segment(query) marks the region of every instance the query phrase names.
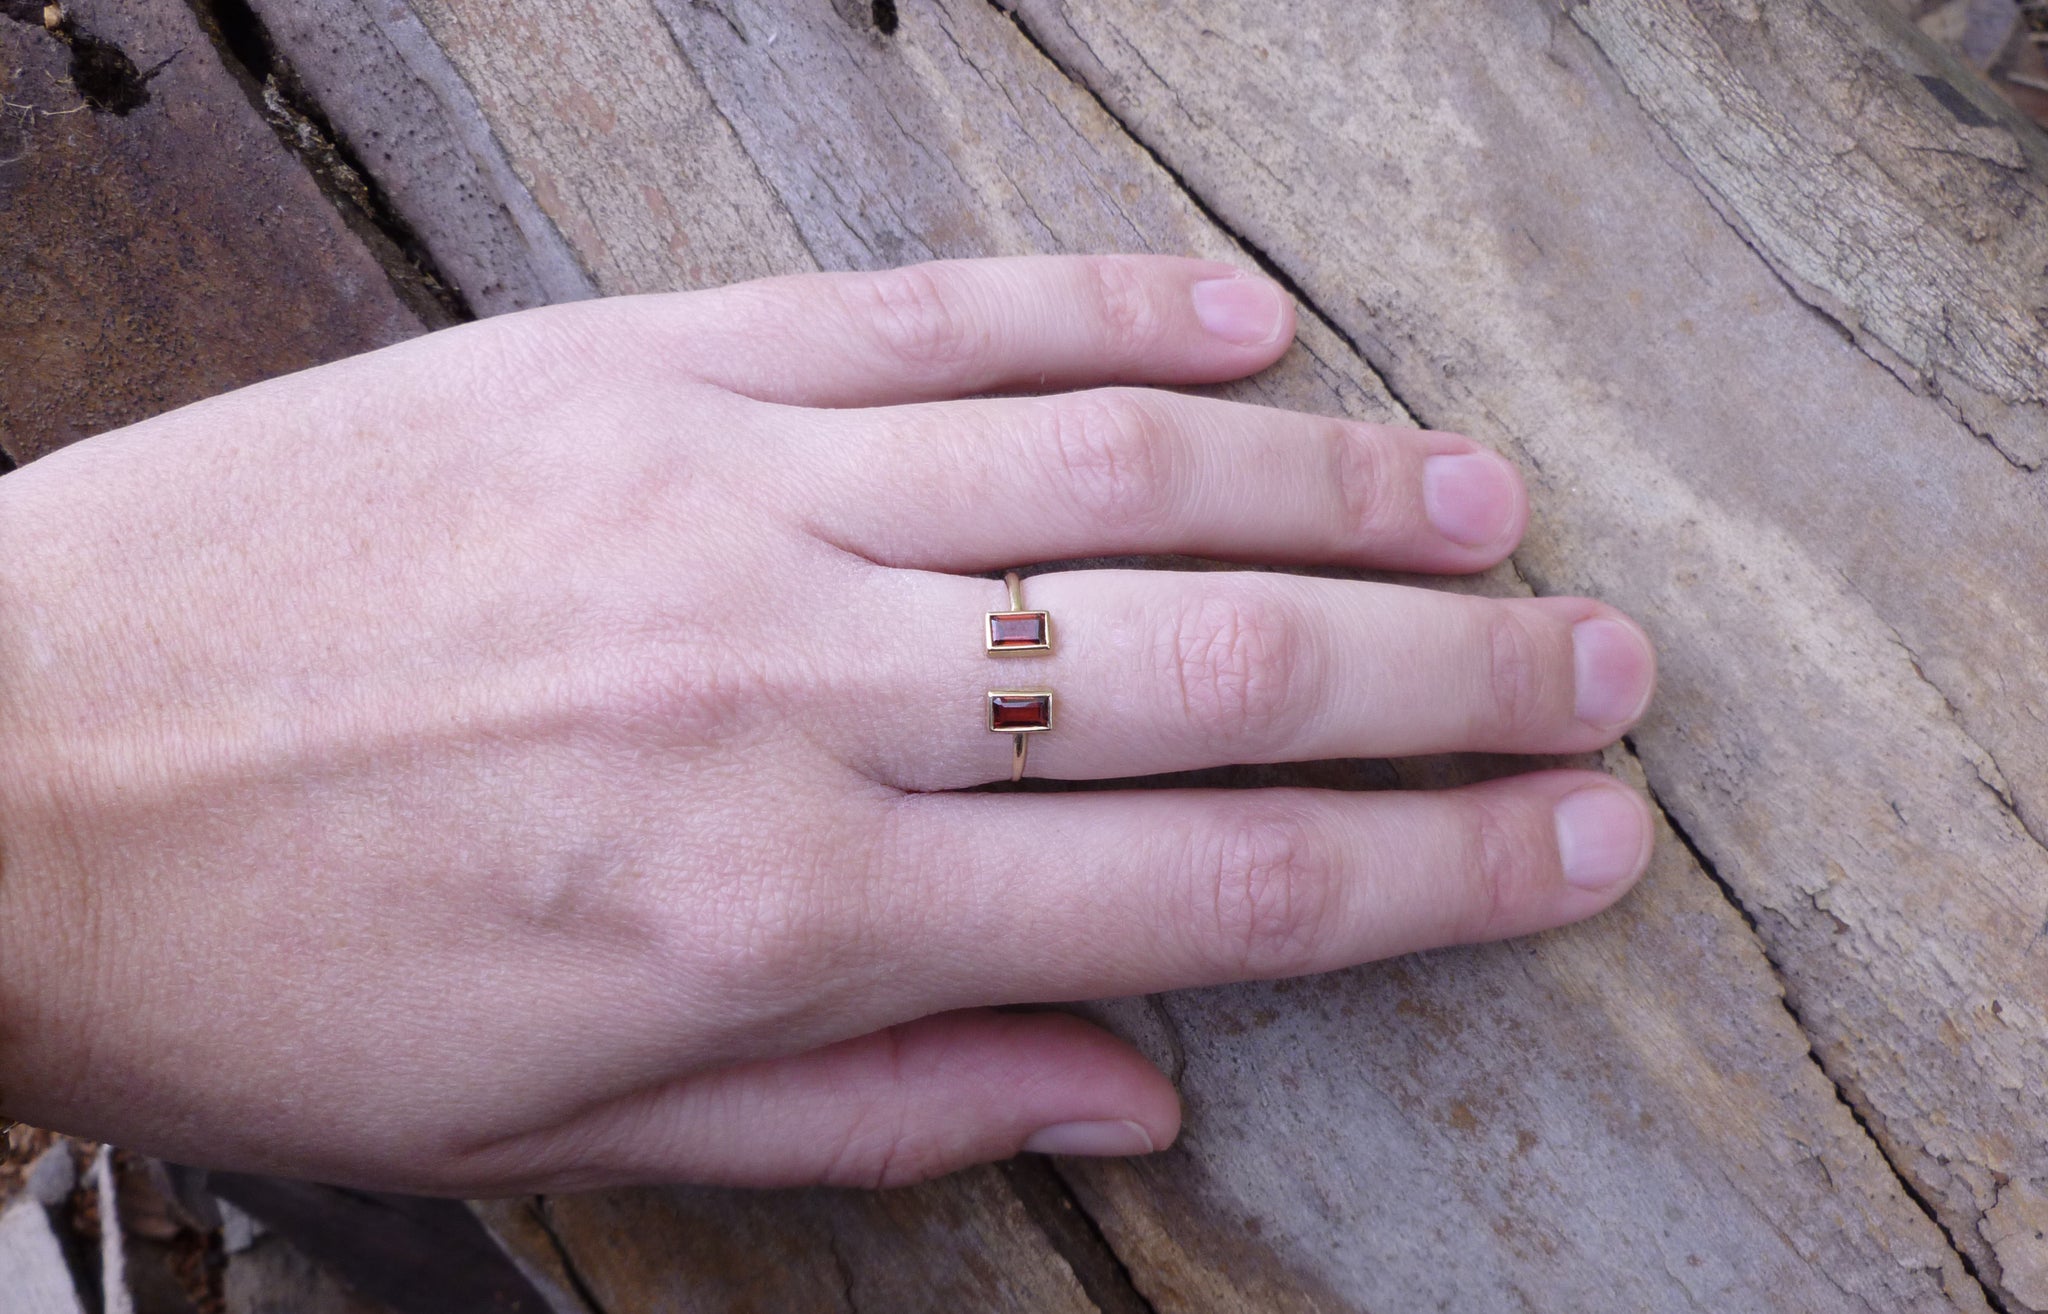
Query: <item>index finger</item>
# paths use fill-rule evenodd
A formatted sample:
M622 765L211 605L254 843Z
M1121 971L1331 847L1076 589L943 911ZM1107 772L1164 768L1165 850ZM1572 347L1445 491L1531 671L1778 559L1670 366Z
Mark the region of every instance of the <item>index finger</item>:
M611 303L635 317L634 330L705 381L760 400L818 407L873 406L1008 391L1047 391L1119 383L1192 384L1220 382L1252 374L1275 361L1293 340L1293 301L1273 281L1220 262L1166 256L1092 255L937 261L885 271L799 275Z

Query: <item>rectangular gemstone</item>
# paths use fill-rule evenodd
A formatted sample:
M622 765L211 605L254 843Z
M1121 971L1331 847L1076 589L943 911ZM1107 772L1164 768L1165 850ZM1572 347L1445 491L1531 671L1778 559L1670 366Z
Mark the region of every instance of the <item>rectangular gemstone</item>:
M1012 652L1047 649L1049 645L1048 613L1041 611L987 613L987 650L991 652Z
M1047 730L1051 727L1051 691L991 691L987 694L989 707L989 729L998 732L1026 732Z

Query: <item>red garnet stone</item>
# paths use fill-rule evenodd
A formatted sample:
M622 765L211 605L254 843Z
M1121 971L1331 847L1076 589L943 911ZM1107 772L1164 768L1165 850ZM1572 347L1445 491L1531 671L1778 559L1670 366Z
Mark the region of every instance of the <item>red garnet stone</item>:
M988 694L989 706L989 729L999 732L1028 732L1050 729L1051 693L1043 691L993 691Z
M1048 613L1039 611L988 613L987 648L991 651L1042 649L1049 646L1048 631Z

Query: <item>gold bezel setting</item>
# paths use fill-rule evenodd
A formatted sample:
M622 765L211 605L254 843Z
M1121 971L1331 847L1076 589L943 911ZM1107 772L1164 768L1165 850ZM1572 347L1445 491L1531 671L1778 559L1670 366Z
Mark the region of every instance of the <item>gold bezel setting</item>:
M1049 613L1044 611L1008 610L985 613L984 631L985 651L988 655L999 657L1048 654L1053 647ZM1021 641L998 638L998 623L1035 622L1039 638L1034 641L1028 639Z
M1046 689L1025 690L988 690L985 696L986 715L989 730L994 733L1017 734L1036 733L1051 730L1053 722L1053 691ZM1034 723L1010 723L998 724L998 713L1004 701L1036 707L1039 714Z

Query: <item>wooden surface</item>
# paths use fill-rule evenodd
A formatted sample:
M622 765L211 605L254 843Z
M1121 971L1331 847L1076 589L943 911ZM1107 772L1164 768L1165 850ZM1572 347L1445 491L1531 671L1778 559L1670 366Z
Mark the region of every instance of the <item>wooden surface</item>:
M74 0L65 7L74 34L68 42L45 28L42 3L8 0L0 6L0 166L0 447L17 462L67 443L248 382L400 340L444 319L429 298L387 276L397 253L365 243L365 230L327 202L316 179L279 143L241 85L220 65L192 12L183 5ZM141 103L122 114L98 107L70 78L76 50L84 39L116 52Z
M2048 1119L2038 1089L2048 1050L2048 667L2041 567L2048 558L2048 153L2039 134L1886 10L1851 0L1491 0L1479 5L1204 4L942 0L773 6L742 0L256 0L263 46L375 185L380 214L479 313L565 296L703 285L762 273L1025 251L1163 249L1260 260L1289 280L1304 304L1302 346L1236 396L1464 431L1519 460L1536 498L1530 539L1511 565L1467 588L1603 595L1646 621L1663 652L1661 698L1609 768L1652 787L1670 823L1644 887L1595 923L1542 937L1289 982L1097 1006L1181 1082L1189 1117L1178 1147L1146 1161L993 1167L897 1193L649 1191L478 1206L563 1310L2048 1310ZM1307 779L1349 786L1442 783L1519 765L1495 761L1313 768ZM147 132L163 96L125 116L79 115L102 134ZM377 267L378 236L348 229L341 268ZM42 440L0 409L0 441L25 454Z

